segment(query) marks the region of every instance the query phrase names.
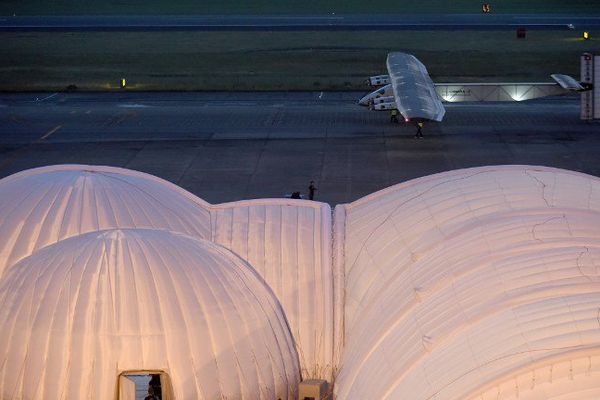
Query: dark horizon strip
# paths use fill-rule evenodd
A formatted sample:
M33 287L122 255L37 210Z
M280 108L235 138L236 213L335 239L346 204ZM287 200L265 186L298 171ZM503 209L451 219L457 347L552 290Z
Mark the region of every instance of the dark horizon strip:
M453 15L427 16L419 15L405 16L383 15L341 16L288 16L284 17L266 16L131 16L58 16L0 17L0 31L14 31L18 32L35 31L55 31L59 32L80 31L299 31L335 31L370 30L374 31L429 30L511 30L521 27L533 30L569 30L569 24L573 24L577 30L600 28L600 17L592 16L545 16L499 15L488 17L475 14Z

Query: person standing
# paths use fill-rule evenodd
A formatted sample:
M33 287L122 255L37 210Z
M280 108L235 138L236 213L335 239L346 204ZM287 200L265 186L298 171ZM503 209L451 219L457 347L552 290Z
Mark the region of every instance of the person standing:
M149 382L149 389L152 389L152 395L154 395L157 400L161 400L162 398L162 392L160 374L153 374L151 375L151 379Z
M398 116L398 110L396 109L392 109L391 112L391 123L399 123Z
M415 134L415 138L423 138L422 130L423 126L423 122L417 122L416 127L417 125L417 133Z
M308 188L309 194L309 200L314 200L315 191L317 190L317 189L314 184L314 181L311 180Z

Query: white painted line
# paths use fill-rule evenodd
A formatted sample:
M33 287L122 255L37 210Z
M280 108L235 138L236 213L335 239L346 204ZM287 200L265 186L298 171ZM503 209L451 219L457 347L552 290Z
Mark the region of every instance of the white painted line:
M44 140L57 131L62 128L62 125L59 125L49 131L38 140Z
M146 108L150 107L150 106L142 104L119 104L118 107L125 108Z
M318 98L321 99L323 95L323 91L322 93L321 91Z
M52 98L58 95L58 93L53 93L55 94L52 94L44 98L40 99L36 98L36 101L44 101L48 99Z

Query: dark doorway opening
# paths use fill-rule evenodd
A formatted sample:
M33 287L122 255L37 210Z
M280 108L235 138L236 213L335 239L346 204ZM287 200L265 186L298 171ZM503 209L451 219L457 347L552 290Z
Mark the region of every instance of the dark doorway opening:
M117 400L173 400L171 387L168 375L162 371L128 371L123 373L119 376L118 391L119 395Z

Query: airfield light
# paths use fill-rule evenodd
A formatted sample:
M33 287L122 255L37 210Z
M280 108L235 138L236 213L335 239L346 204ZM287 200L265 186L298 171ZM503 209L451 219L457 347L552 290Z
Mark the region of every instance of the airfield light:
M122 78L120 83L120 87L123 88L127 87L126 86L126 79L124 78Z
M517 101L518 102L523 101L528 99L527 96L527 91L520 90L517 88L515 88L514 92L509 94L513 101Z
M583 34L583 39L585 40L589 40L590 36L588 31L584 31Z
M511 97L513 100L518 102L523 101L523 96L521 95L511 95Z

